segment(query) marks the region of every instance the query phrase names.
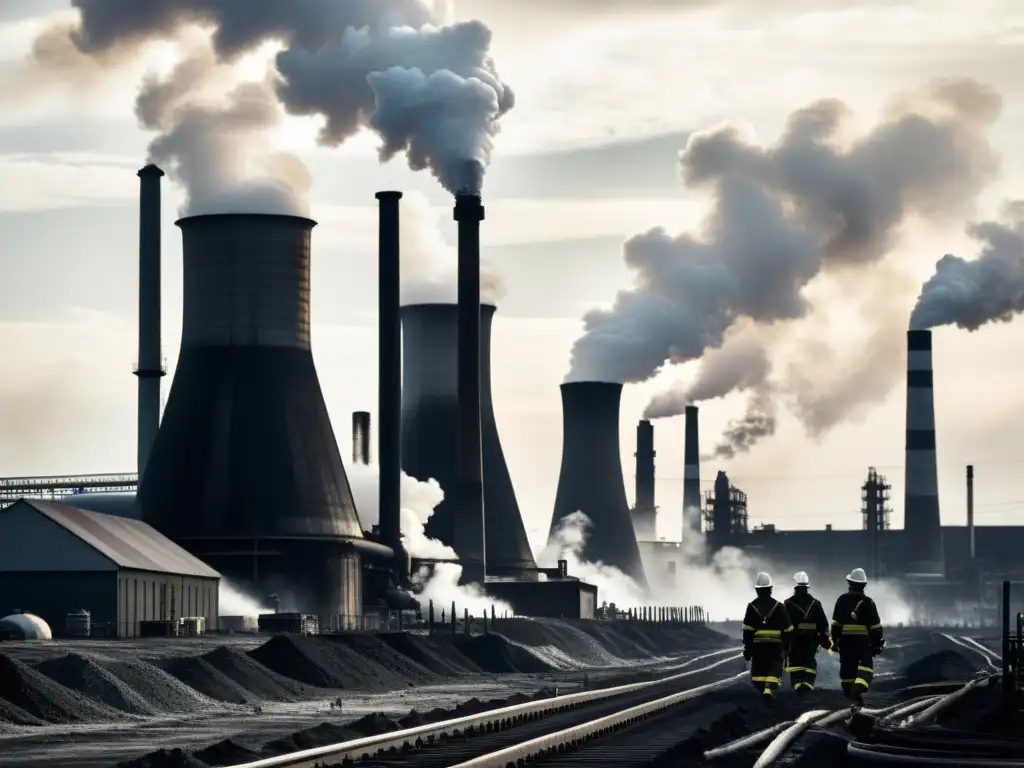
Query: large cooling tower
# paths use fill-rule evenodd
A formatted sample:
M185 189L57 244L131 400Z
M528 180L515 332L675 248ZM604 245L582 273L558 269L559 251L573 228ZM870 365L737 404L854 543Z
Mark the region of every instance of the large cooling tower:
M907 335L908 344L905 479L905 540L908 544L905 554L906 574L911 575L945 576L942 529L940 519L937 475L931 332L927 330L910 330Z
M699 435L699 407L690 405L685 408L684 478L683 499L683 539L701 531L701 507Z
M592 522L583 553L584 560L615 566L640 583L646 583L638 545L631 521L624 486L620 455L619 418L622 384L599 382L576 382L561 385L563 412L563 439L561 467L549 539L553 538L563 519L577 511L583 512Z
M361 551L390 554L386 547L364 540L314 365L310 343L310 272L312 220L298 217L246 214L192 216L177 222L183 237L183 320L180 353L163 418L138 495L143 519L234 581L250 587L257 595L278 594L282 608L329 616L361 614Z
M458 307L453 304L419 304L402 307L403 347L402 431L401 456L405 473L422 480L437 479L445 493L445 498L426 524L427 535L454 546L458 506L453 490L457 479L458 423L457 363L458 353ZM499 438L492 401L490 363L491 329L495 306L481 305L480 333L481 415L487 572L496 575L511 575L536 566L529 544Z

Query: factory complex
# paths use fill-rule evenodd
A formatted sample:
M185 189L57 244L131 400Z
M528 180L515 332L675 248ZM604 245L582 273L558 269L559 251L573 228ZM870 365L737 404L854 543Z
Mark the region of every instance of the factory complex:
M491 391L491 329L496 308L480 300L480 229L486 215L478 194L458 194L453 211L458 227L458 304L399 304L400 192L379 192L379 400L378 404L379 525L363 530L318 378L311 348L310 277L314 221L296 216L234 213L190 216L177 221L183 240L184 311L179 359L161 420L160 217L162 171L151 165L140 171L138 474L96 478L0 479L0 565L0 606L41 616L58 634L82 632L80 615L90 616L88 635L118 637L174 633L184 620L195 631L218 628L217 581L222 578L294 615L315 617L320 632L365 626L368 613L417 608L411 575L443 563L403 550L399 474L439 482L446 496L426 525L426 535L453 548L464 579L524 615L593 618L601 602L596 587L574 577L564 564L538 564L532 554L499 437ZM553 538L568 517L582 511L592 522L582 557L616 567L641 586L670 587L696 540L707 554L732 545L771 567L812 571L817 579L839 581L855 560L875 577L896 580L930 611L983 612L995 602L994 584L1020 575L1015 555L1024 543L1024 528L973 526L973 471L968 467L968 519L963 527L942 527L939 519L930 331L908 331L905 530L890 530L888 481L872 469L863 487L863 530L778 531L768 525L749 530L746 496L720 471L710 492L701 494L698 408L685 410L684 523L679 542L656 541L655 442L652 422L637 425L635 505L627 503L619 442L621 383L579 380L561 385L563 434L561 466L550 529ZM369 412L353 413L353 461L369 463L371 430Z

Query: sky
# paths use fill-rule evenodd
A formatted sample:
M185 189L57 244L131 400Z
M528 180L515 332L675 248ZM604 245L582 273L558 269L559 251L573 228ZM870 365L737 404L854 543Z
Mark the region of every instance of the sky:
M781 0L777 3L647 0L449 0L441 11L456 20L479 19L493 31L491 52L502 79L515 89L515 107L502 116L484 183L483 254L505 281L494 328L494 402L503 447L532 545L539 552L548 531L562 450L559 389L588 309L611 307L617 292L634 284L623 250L627 239L658 226L673 234L696 231L713 201L708 190L681 178L679 155L692 135L734 120L761 145L775 144L793 111L824 98L842 100L853 114L854 130L867 130L890 114L894 100L939 78L971 78L1000 94L1003 111L986 132L999 164L954 215L906 217L895 232L885 259L851 276L824 278L808 287L814 309L765 341L775 367L793 366L824 395L843 386L878 390L825 434L811 435L791 406L780 402L776 431L745 454L702 462L702 486L709 489L719 468L747 493L751 525L772 523L781 528L859 528L860 486L873 465L892 482L893 526L902 526L905 359L874 351L903 346L903 331L921 285L944 252L973 258L979 247L964 231L971 221L997 218L1005 201L1024 197L1024 146L1018 138L1024 104L1024 8L1009 0L977 0L967 15L955 0ZM138 168L145 163L151 134L139 126L132 105L143 75L169 65L163 49L95 83L83 69L37 88L21 66L49 12L67 12L67 1L8 0L0 5L0 368L0 476L133 472L135 453ZM364 132L337 148L316 145L319 117L289 117L274 139L311 169L310 213L320 223L313 236L313 349L323 391L344 454L352 411L376 407L376 189L398 189L422 195L432 207L443 242L454 243L450 195L426 172L412 172L400 157L380 165L374 136ZM1019 320L968 331L944 326L933 334L941 512L945 524L960 524L965 518L964 466L974 463L978 524L1018 523L1024 512L1024 410L1018 384L1024 376ZM655 421L660 538L679 539L684 423L677 417ZM174 222L186 196L180 185L164 180L164 344L171 384L181 321L181 248ZM698 362L686 362L624 388L620 426L624 481L633 498L635 425L653 394L696 378ZM710 449L731 419L742 417L748 399L737 393L701 404L702 447ZM883 338L870 336L868 308L900 317ZM803 337L828 342L830 357L791 353Z

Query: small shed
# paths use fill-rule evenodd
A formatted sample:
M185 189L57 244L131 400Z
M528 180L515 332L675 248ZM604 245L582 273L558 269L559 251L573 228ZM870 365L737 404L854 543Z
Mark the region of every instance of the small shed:
M40 616L58 637L63 635L68 616L84 609L91 613L92 636L139 637L141 621L177 621L183 617L204 617L207 629L217 628L219 579L220 574L142 521L93 512L49 501L22 499L0 512L0 611L16 607Z

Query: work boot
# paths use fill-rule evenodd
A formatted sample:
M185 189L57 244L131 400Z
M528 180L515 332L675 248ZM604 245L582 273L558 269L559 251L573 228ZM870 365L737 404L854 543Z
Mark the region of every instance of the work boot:
M762 695L763 702L766 706L770 707L774 706L774 699L773 695L769 689L765 689Z
M851 692L850 697L855 707L862 707L864 702L863 699L863 692L855 690Z

